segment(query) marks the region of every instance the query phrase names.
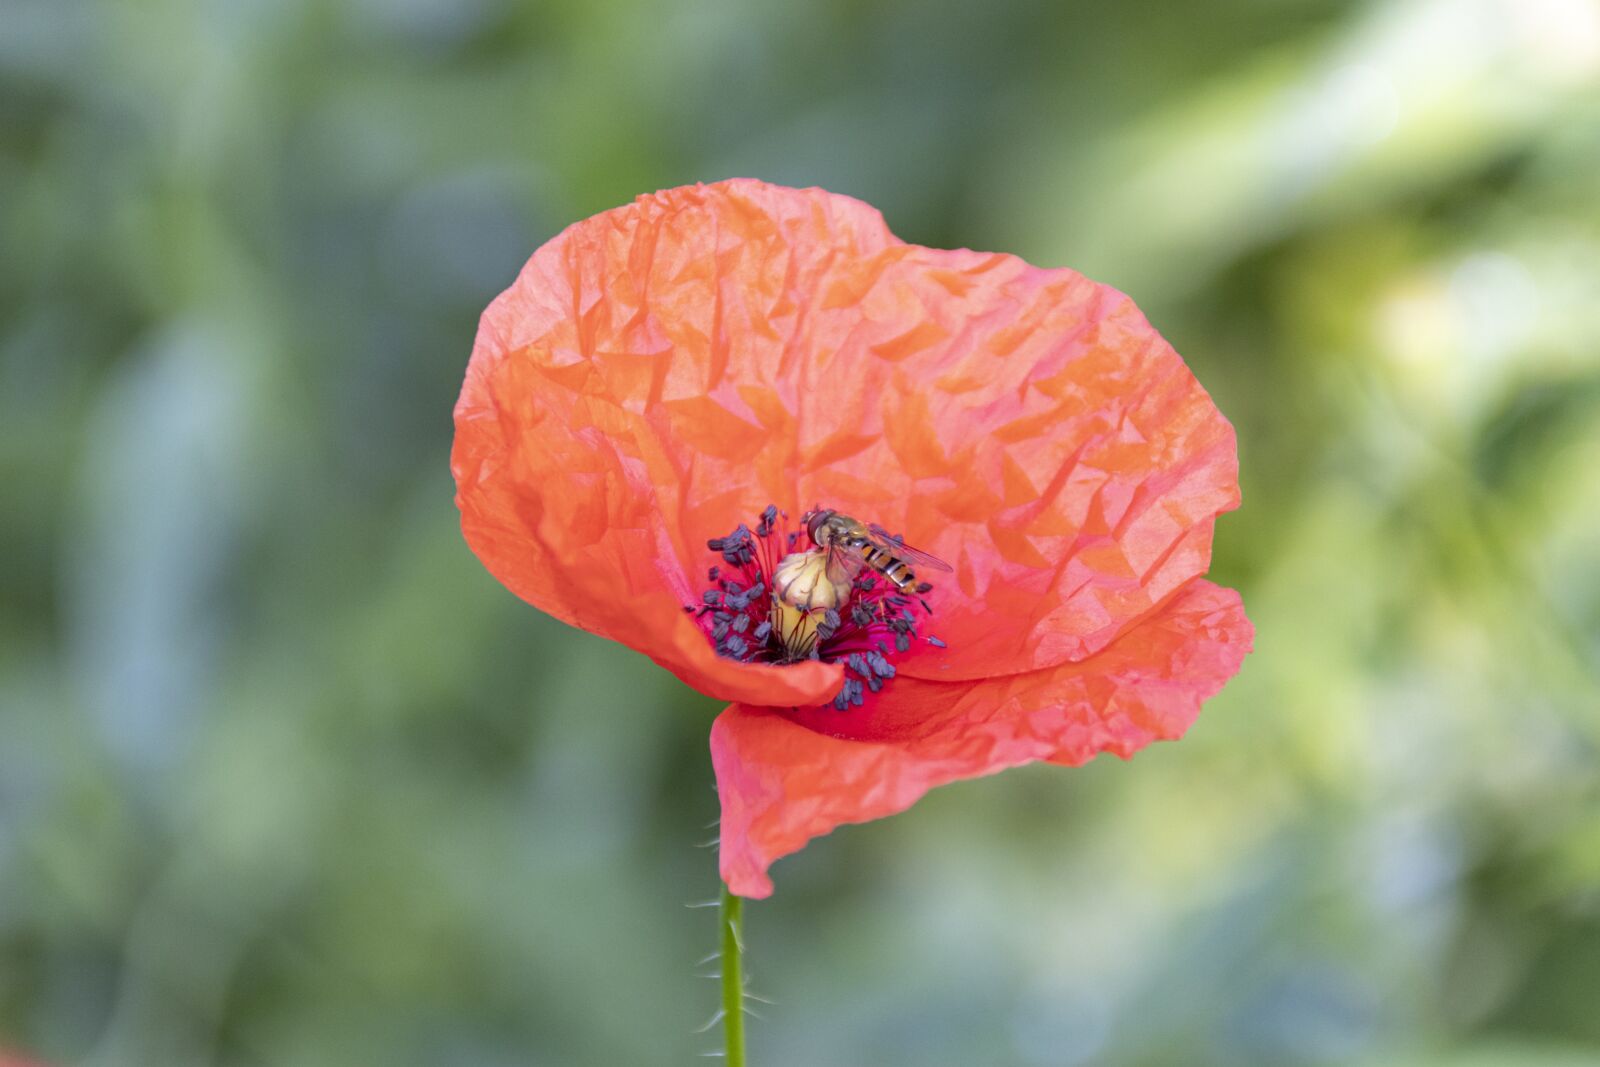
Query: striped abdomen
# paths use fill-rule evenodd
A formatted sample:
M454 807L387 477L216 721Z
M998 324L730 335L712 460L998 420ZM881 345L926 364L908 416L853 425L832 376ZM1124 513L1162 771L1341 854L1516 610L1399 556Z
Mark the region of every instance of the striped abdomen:
M868 566L881 573L903 593L913 592L915 584L915 574L910 566L890 553L869 542L863 541L852 545L857 549Z

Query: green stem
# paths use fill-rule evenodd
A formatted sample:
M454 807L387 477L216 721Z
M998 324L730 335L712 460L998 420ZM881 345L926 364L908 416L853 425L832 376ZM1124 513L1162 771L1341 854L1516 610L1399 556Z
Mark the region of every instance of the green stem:
M723 1026L725 1038L725 1064L729 1067L745 1067L744 1018L742 960L743 927L742 922L742 898L734 895L724 886L722 890L720 914L721 944L721 971Z

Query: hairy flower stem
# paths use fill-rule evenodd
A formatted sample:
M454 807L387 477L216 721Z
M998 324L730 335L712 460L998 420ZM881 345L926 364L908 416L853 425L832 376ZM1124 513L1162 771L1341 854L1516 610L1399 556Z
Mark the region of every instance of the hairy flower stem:
M743 938L742 917L742 898L734 895L724 886L722 890L720 911L722 1007L725 1042L725 1064L729 1067L745 1067L744 1016L744 995L742 965Z

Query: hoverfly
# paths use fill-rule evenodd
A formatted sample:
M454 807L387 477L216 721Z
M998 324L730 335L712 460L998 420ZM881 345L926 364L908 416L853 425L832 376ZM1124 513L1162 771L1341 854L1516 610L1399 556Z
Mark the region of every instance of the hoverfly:
M862 563L880 573L903 593L925 592L926 588L919 588L912 565L936 571L951 572L952 568L940 559L906 544L876 524L866 524L832 510L815 509L801 517L807 533L817 547L839 555L846 567Z

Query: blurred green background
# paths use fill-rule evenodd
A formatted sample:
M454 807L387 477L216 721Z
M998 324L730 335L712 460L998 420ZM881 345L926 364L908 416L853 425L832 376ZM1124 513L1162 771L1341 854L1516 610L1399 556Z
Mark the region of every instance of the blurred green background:
M716 1006L695 962L713 947L715 872L707 727L717 708L635 654L543 618L490 580L459 538L448 466L452 408L480 311L536 246L569 222L661 187L744 174L864 197L910 242L1014 251L1041 265L1070 265L1133 294L1239 426L1245 507L1220 522L1214 578L1244 590L1258 649L1184 742L1073 771L1035 768L941 789L902 817L837 832L776 867L777 896L748 908L754 988L774 1001L752 1029L759 1066L1556 1067L1600 1063L1600 5L1592 0L1133 0L1112 4L892 0L513 3L509 0L0 0L0 1044L89 1067L485 1067L688 1063L719 1040L691 1032Z

